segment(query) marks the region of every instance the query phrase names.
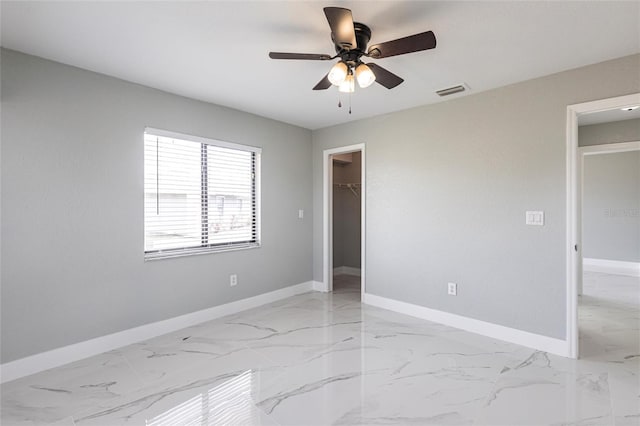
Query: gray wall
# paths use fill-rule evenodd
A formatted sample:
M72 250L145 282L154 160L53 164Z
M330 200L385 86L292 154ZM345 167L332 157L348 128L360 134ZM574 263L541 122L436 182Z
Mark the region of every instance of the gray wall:
M560 339L565 339L565 255L566 251L565 194L566 107L570 104L640 92L640 56L635 55L448 101L314 131L313 136L314 238L314 280L322 280L322 153L324 149L366 142L366 254L366 291L373 294ZM544 210L546 223L543 227L525 225L525 210ZM446 286L449 281L458 283L458 297L446 296ZM369 90L384 90L376 86Z
M640 141L640 119L633 119L606 123L582 126L579 127L578 142L578 146L587 146L625 142Z
M333 267L346 266L360 269L361 263L361 198L346 188L340 188L334 187L333 192ZM334 164L334 183L361 183L361 152L352 153L353 162L348 164ZM356 191L360 194L360 190Z
M636 262L640 262L640 151L584 156L583 176L583 257L590 258Z
M184 98L101 75L3 49L1 58L2 110L1 124L2 150L1 176L2 188L2 284L2 363L54 348L301 283L312 279L311 131L241 112ZM144 262L143 249L143 131L146 126L262 147L262 247L257 249ZM239 284L231 289L228 284L230 273L238 273ZM306 209L305 219L298 220L298 209Z

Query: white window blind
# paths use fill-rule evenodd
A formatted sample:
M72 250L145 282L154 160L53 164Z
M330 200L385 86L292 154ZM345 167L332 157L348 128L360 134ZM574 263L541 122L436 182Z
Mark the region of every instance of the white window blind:
M252 147L146 128L144 139L144 194L145 258L149 259L202 253L213 251L255 247L259 245L259 171L260 149Z

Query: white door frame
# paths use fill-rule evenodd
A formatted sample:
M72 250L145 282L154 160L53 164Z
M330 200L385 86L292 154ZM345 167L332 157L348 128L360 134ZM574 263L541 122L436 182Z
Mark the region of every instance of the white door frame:
M581 287L582 276L581 203L580 190L581 186L581 164L583 153L578 150L578 117L584 114L632 106L640 104L640 93L571 105L567 107L566 145L566 220L567 225L566 234L566 283L566 336L568 348L568 357L577 358L579 353L578 342L579 337L578 330L577 303L578 292Z
M360 193L361 205L361 300L364 296L365 290L365 274L366 228L365 224L366 210L366 166L365 143L351 145L331 149L323 150L323 287L323 291L333 291L333 181L333 171L332 156L335 154L343 154L361 151L361 189Z

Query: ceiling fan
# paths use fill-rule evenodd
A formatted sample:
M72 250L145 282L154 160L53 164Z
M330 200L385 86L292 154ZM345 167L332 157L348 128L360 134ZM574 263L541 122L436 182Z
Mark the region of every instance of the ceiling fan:
M332 40L335 46L336 55L299 53L270 52L269 57L273 59L306 60L315 60L326 61L341 58L312 90L325 90L334 85L338 86L339 92L350 93L355 92L355 80L362 89L376 82L389 89L396 87L405 80L375 63L363 63L362 57L378 59L436 48L436 38L432 31L425 32L370 46L367 51L367 45L371 37L371 30L367 25L353 21L351 9L336 7L325 7L324 12L330 27Z

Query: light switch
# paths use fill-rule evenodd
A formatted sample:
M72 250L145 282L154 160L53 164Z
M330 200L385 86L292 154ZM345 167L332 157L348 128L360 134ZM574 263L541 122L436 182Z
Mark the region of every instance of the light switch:
M544 212L542 211L526 211L526 225L544 226Z
M300 209L299 208L298 215L299 219L303 219L304 215L304 210Z

